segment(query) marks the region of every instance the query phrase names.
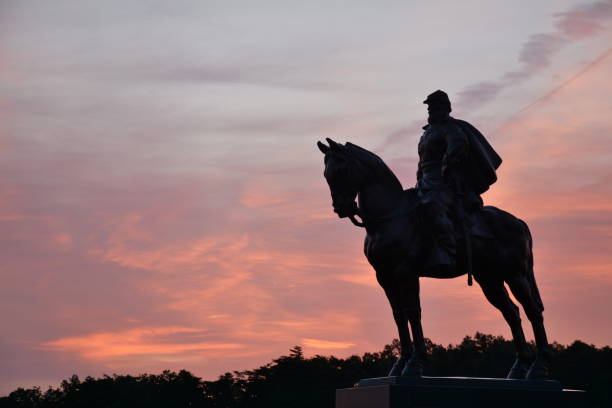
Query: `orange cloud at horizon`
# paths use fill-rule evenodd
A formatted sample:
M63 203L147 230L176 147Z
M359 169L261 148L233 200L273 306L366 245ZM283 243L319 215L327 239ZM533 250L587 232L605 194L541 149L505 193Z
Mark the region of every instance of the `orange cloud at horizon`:
M87 359L107 361L111 359L139 355L162 356L187 354L184 359L192 357L194 353L210 352L218 349L223 351L244 348L244 345L233 343L213 343L204 341L199 342L179 343L164 341L163 337L178 334L206 334L200 329L181 327L143 327L115 333L107 332L95 333L78 337L68 337L45 343L39 346L44 349L78 353Z
M307 338L303 338L303 343L306 347L310 347L318 349L332 350L339 349L344 349L349 348L355 346L355 343L344 342L340 342L325 340Z

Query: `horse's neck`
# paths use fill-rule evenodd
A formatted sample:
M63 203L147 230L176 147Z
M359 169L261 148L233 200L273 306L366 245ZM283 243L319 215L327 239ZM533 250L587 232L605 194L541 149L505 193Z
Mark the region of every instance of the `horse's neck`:
M401 198L401 191L382 184L375 183L364 187L359 193L359 197L358 200L360 209L365 213L373 217L384 216L396 208Z

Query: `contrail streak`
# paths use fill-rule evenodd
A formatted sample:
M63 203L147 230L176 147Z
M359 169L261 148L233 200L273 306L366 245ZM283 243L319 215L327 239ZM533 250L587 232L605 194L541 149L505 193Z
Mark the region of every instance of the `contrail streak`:
M582 69L545 94L517 111L505 120L506 121L491 133L496 134L509 124L510 121L522 113L528 110L539 103L544 101L553 96L565 87L601 63L612 54L612 47L603 53L598 57L587 65Z

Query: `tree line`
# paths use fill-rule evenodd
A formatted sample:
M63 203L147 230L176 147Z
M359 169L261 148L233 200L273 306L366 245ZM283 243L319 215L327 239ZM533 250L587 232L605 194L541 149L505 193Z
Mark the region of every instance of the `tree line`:
M155 407L248 408L333 408L335 404L335 389L351 387L360 379L386 375L398 355L398 342L395 340L381 351L342 358L318 355L306 358L300 346L295 346L289 353L253 370L229 372L212 381L205 381L184 370L176 372L166 370L160 374L124 375L105 375L100 378L87 377L82 380L75 375L56 386L43 391L38 387L20 388L0 399L0 408L64 408L83 407L92 408ZM424 375L442 376L504 377L515 358L513 343L499 336L477 333L473 336L466 336L460 344L444 346L427 341L429 361ZM566 388L587 390L592 407L612 407L612 350L609 346L598 348L580 341L576 341L570 345L553 344L554 356L551 369L552 375Z

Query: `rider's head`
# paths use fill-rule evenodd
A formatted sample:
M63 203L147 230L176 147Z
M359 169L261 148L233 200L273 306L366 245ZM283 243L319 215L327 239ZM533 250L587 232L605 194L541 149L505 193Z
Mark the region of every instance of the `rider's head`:
M428 105L429 123L434 123L443 121L448 118L451 111L451 104L447 94L440 90L438 90L427 96L426 100L422 102Z

